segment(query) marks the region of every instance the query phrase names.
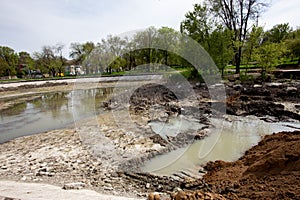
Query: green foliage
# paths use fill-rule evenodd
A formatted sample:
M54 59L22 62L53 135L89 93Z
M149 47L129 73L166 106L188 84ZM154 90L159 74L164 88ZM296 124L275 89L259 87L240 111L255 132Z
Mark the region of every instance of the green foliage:
M238 75L240 71L240 67L242 59L242 51L248 32L249 26L256 22L259 16L267 6L268 2L264 0L247 0L243 1L237 0L233 0L229 1L225 0L207 0L205 1L209 8L210 12L210 16L214 18L217 22L222 22L225 27L231 31L232 31L233 35L231 39L233 52L234 52L234 57L233 62L236 67L236 72Z
M212 32L210 36L211 44L209 50L208 48L208 52L212 58L219 69L224 69L227 64L232 60L233 54L233 50L231 47L231 41L232 33L231 31L220 26L219 26Z
M244 64L245 62L247 66L250 62L255 60L255 53L257 50L261 45L261 41L262 41L264 36L264 32L262 27L258 27L254 26L251 31L247 38L246 44L245 44L243 52Z
M287 40L286 43L288 51L288 54L293 58L298 58L298 66L300 63L300 37L298 37L296 38Z
M263 71L269 71L274 67L280 64L282 59L282 56L285 52L286 51L284 47L285 45L282 43L268 43L263 45L257 49L256 56L257 60L263 69Z
M224 69L227 64L231 61L233 57L233 53L232 42L233 32L226 28L221 25L216 25L214 21L211 17L211 11L206 4L200 5L202 4L195 4L193 12L188 12L185 16L185 20L181 24L181 32L188 35L199 43L210 55L219 69Z
M14 51L14 50L9 47L1 46L0 47L0 76L12 76L16 75L17 72L18 56Z
M53 46L45 46L43 47L41 52L35 52L34 55L34 59L36 60L36 64L35 67L37 71L41 71L43 73L48 73L53 77L57 76L59 74L64 72L64 59L62 56L62 52L63 46L58 44L59 45Z
M191 67L192 68L187 68L184 70L180 71L180 75L184 77L185 79L190 80L196 80L201 82L205 82L204 81L201 75L195 68ZM171 77L175 79L176 77L176 73L171 75L175 77Z
M273 28L266 32L266 37L265 41L273 43L279 43L287 39L289 36L292 30L288 23L283 23L285 24L280 24L273 26Z
M81 65L82 63L92 51L95 47L94 43L92 42L87 42L82 44L78 43L71 43L70 50L71 48L70 57L74 59L75 59L76 64L77 64Z

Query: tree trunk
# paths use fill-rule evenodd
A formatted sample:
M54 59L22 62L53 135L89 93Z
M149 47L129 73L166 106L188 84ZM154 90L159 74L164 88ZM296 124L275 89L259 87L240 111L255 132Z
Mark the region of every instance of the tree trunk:
M236 72L234 73L239 74L240 73L240 69L241 59L241 48L238 48L238 50L235 55Z
M168 65L168 51L165 50L165 65Z

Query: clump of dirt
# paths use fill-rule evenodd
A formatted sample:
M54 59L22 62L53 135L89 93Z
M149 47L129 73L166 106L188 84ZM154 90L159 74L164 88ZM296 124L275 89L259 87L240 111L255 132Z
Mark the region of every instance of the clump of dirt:
M232 199L283 199L300 199L300 131L291 132L284 132L267 136L257 145L246 152L245 155L235 162L230 162L218 161L208 163L205 168L209 171L204 177L205 182L207 183L213 192L221 194L227 198Z
M155 110L159 111L161 114L162 110L168 115L171 115L175 113L179 113L179 115L181 111L178 106L173 103L177 101L177 98L175 94L169 89L166 86L157 84L146 84L141 87L140 87L136 90L134 92L130 98L130 109L133 113L137 114L141 114L150 118L149 115L152 112L152 116L154 111ZM153 111L151 111L151 109L155 109Z

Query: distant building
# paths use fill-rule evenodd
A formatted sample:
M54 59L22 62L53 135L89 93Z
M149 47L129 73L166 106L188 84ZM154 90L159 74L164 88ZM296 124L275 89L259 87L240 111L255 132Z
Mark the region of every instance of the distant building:
M75 76L79 75L83 75L86 73L82 70L82 66L80 65L68 65L70 66L65 66L65 70L66 74L65 72L66 75Z

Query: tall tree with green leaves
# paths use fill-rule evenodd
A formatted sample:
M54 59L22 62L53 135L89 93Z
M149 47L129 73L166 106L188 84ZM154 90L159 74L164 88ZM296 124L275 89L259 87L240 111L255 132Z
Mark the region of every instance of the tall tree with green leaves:
M18 56L12 48L4 46L0 46L0 75L5 76L12 76L16 75L17 71L18 60Z
M283 24L278 24L274 26L273 27L273 28L266 32L265 36L264 41L265 42L279 43L287 39L292 31L292 29L289 25L289 23L285 23Z
M208 50L208 52L214 61L217 66L221 71L223 77L225 67L227 66L232 59L234 54L233 50L231 47L231 43L232 31L231 31L224 27L220 25L214 29L210 35L209 39L210 43L210 47Z
M162 57L163 65L164 63L167 67L172 60L170 58L173 54L170 52L169 51L173 48L177 47L178 45L179 36L177 32L173 29L168 27L160 27L162 28L158 29L158 34L156 40L154 41L160 45L158 46L163 46L164 48L163 50L159 50L161 51L163 55Z
M77 43L71 43L70 49L71 51L69 56L74 59L76 64L79 65L83 64L82 63L93 50L95 48L95 44L93 42L79 43L75 42Z
M217 25L215 19L211 15L209 7L205 4L195 4L193 12L188 12L185 16L185 20L181 24L181 32L188 35L199 43L210 55L218 67L223 71L224 67L232 60L233 56L233 52L231 47L232 41L232 35L233 37L232 31L228 29L221 24Z
M64 71L63 67L65 59L64 59L62 55L62 51L63 45L58 44L54 46L43 46L41 52L34 52L33 56L35 60L36 66L37 69L43 72L49 73L50 75L54 77L59 73L59 74L63 72Z
M289 53L292 58L298 58L298 66L300 66L300 37L296 37L298 38L290 39L286 41L287 49Z
M203 4L195 4L194 6L194 10L189 12L185 15L185 19L181 22L180 29L181 33L188 35L190 37L196 41L200 44L208 51L209 51L211 45L211 41L209 40L211 32L212 32L215 25L214 20L211 16L210 11L207 5L205 3Z
M157 30L155 27L150 27L145 30L140 32L139 32L134 36L133 41L135 43L136 47L138 50L136 55L138 55L137 62L138 65L147 64L149 64L156 61L157 58L153 56L154 51L155 50L151 49L155 43L155 41L157 38L158 31ZM150 71L150 65L147 65L147 71Z
M256 59L259 63L259 64L262 68L262 75L263 79L265 77L265 73L270 71L274 67L281 63L282 56L283 56L286 50L284 47L285 47L285 45L281 43L271 43L269 42L259 47L256 51Z
M246 40L246 42L243 49L243 54L244 62L248 65L250 62L255 60L255 53L257 50L262 44L264 36L264 32L262 27L260 27L254 26L253 28L252 26L251 32L247 35Z
M268 5L268 1L264 0L206 0L205 2L209 8L212 16L214 17L216 21L220 22L226 26L229 30L233 32L232 41L232 46L234 53L234 61L236 68L237 75L240 71L240 67L242 58L242 51L249 27L256 23L258 19L262 13Z

